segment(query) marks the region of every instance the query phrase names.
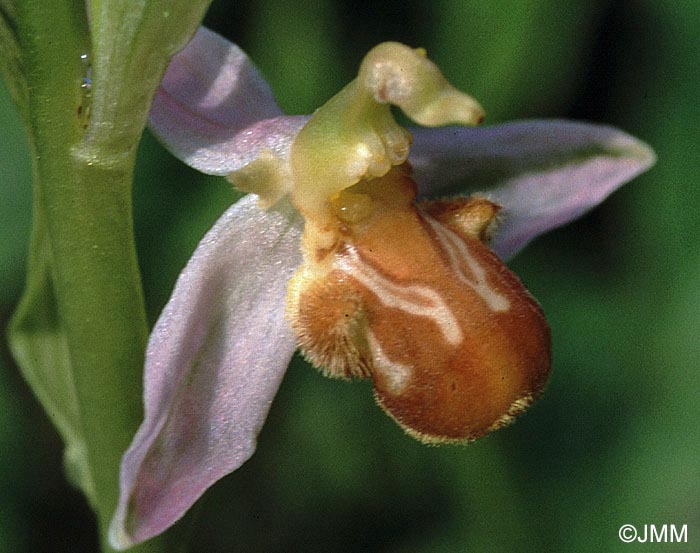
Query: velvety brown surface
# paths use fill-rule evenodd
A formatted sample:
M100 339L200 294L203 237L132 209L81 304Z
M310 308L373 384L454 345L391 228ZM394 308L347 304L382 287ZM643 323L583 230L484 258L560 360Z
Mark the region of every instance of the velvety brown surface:
M508 422L542 391L550 370L550 333L539 306L515 275L478 238L498 211L481 202L441 202L428 208L431 216L414 205L415 187L407 172L394 169L388 176L354 186L351 193L371 196L372 212L358 223L339 222L337 244L327 261L329 269L304 282L294 325L307 358L334 376L372 376L378 401L409 433L424 441L435 442L474 439ZM454 246L460 239L466 250ZM397 385L396 374L403 375Z

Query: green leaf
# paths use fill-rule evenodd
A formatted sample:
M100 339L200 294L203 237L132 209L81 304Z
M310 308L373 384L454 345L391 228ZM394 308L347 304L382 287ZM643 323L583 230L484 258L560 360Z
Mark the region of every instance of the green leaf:
M51 273L49 244L44 226L36 212L29 262L29 277L25 291L9 329L10 347L23 375L59 432L65 443L64 460L67 474L72 483L82 490L93 506L95 501L95 490L89 467L86 444L71 362L67 334L59 316Z
M88 131L85 155L90 157L98 147L102 160L110 151L118 162L123 151L131 152L136 146L145 126L152 99L172 55L185 46L198 27L211 0L93 0L91 4L92 60L92 123Z
M18 29L16 20L17 12L14 0L0 0L0 71L3 77L21 116L26 120L27 100L27 83L24 72L22 55L18 35Z

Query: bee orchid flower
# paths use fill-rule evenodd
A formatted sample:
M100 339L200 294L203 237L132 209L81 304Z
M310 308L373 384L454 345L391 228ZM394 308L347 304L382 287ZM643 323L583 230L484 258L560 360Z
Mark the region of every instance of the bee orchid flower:
M651 148L615 128L567 121L528 121L483 128L456 126L479 123L484 115L476 101L453 88L423 52L394 42L376 46L362 62L357 78L310 117L284 115L266 83L240 49L204 27L171 64L151 108L150 128L176 157L204 173L226 176L238 189L250 193L226 211L195 249L152 333L147 349L144 382L145 419L122 461L121 495L109 536L114 547L123 549L156 535L177 521L207 488L248 460L290 359L297 349L327 375L342 378L372 378L377 401L409 434L426 443L468 442L508 423L541 393L550 371L550 335L540 307L504 263L534 237L578 217L654 162ZM405 130L392 119L391 104L420 125L442 128Z

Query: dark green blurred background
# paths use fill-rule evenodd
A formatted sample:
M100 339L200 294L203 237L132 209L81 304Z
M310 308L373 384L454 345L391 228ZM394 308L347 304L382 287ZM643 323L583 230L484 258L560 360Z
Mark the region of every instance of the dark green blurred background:
M350 80L367 49L389 38L425 48L453 82L476 97L488 111L487 124L525 117L569 117L614 124L649 142L658 151L658 165L580 221L536 241L511 264L543 306L553 331L555 371L545 396L516 424L468 447L429 448L410 439L374 405L369 384L329 381L297 359L290 367L252 460L205 495L193 540L195 552L269 551L496 552L700 551L700 240L698 147L700 143L700 2L540 0L502 2L443 0L427 3L309 0L301 4L285 0L214 2L206 23L245 48L270 81L283 107L290 113L309 113ZM60 440L20 377L3 342L0 363L0 552L93 552L97 547L91 512L62 477ZM206 178L183 166L146 134L143 141L135 184L135 221L149 313L153 322L196 242L235 197L223 179ZM4 90L0 96L0 319L4 327L21 293L30 222L30 162L22 129ZM688 524L688 544L622 544L616 533L623 524Z

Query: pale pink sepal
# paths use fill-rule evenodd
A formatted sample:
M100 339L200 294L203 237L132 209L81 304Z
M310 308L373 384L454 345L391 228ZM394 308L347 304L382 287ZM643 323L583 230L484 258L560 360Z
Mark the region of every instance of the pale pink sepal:
M153 102L149 117L149 128L174 155L190 166L204 173L223 176L241 168L258 156L261 150L266 149L283 159L287 157L291 142L308 118L284 115L267 84L244 52L234 44L204 27L200 27L191 42L172 59Z
M144 381L145 419L122 461L120 478L121 496L110 531L112 546L122 549L158 534L178 520L210 485L245 462L255 450L257 436L295 348L295 340L284 318L284 310L287 282L301 262L300 239L302 224L297 213L288 202L282 201L273 210L263 211L256 206L256 196L249 195L230 207L202 240L178 280L171 298L156 324L148 345Z
M536 236L573 220L601 202L616 189L653 165L656 156L649 146L620 130L607 126L560 120L518 122L491 127L473 128L413 129L414 139L410 157L421 194L432 197L468 192L481 192L503 206L503 222L498 228L491 246L502 258L509 259Z

